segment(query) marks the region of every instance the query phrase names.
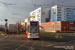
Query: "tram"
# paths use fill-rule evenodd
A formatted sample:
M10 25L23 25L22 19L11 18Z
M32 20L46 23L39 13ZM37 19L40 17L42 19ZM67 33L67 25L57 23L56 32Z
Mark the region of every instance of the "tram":
M26 30L27 38L39 38L40 33L39 32L39 22L37 21L30 21L30 23L28 23L27 27L26 25Z

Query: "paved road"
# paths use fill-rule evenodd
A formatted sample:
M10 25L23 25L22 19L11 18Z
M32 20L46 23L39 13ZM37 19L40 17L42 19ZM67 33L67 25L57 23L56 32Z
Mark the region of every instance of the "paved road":
M45 35L42 36L42 33L41 36L39 40L35 40L35 39L27 39L25 34L20 34L20 35L7 35L7 36L2 36L2 35L0 35L0 50L75 50L75 36L66 36L64 35L62 36L61 34L60 38L57 38L57 35L55 36L56 38L53 37L53 38L51 38L52 35L49 35L49 36L46 35L46 36ZM60 38L62 38L60 39ZM49 36L50 36L50 37Z

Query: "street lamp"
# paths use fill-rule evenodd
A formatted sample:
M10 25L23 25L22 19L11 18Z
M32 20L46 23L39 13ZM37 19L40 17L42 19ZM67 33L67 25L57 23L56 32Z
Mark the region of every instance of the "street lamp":
M8 20L9 19L5 19L6 23Z

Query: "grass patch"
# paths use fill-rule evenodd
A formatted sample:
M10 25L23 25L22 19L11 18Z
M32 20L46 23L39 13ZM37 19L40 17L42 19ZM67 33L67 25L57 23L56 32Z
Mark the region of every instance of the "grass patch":
M57 34L75 34L75 33L69 33L65 32L67 33L59 32L61 33L58 32Z
M40 31L40 33L54 33L56 32L52 32L44 31Z
M2 31L1 32L0 30L1 34L6 35L6 33Z
M43 31L40 31L40 33L50 33L54 34L52 33L57 34L75 34L75 33L65 32L66 33L62 32L55 32L57 33L53 32Z

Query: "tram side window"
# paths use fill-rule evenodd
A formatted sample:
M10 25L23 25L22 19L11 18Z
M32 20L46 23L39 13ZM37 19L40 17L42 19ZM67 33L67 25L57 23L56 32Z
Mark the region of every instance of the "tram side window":
M28 27L28 33L29 31L29 25Z
M26 27L26 31L30 32L29 31L29 27L30 26Z
M38 26L38 33L39 31L39 24Z

